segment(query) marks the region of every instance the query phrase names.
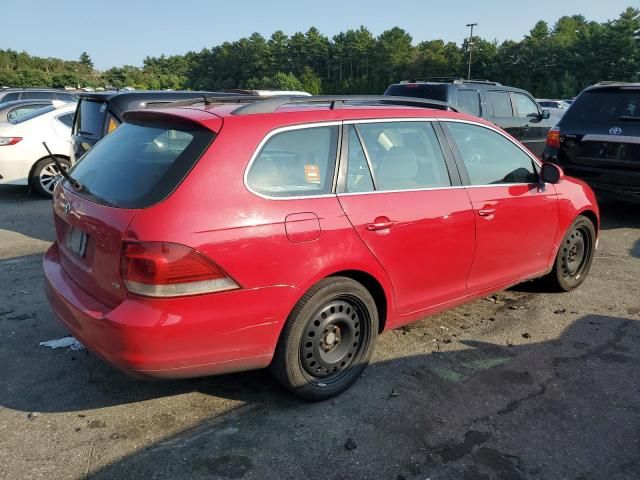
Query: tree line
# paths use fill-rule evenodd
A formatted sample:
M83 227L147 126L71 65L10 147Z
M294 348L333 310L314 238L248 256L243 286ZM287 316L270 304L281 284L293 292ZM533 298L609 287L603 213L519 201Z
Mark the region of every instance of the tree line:
M289 36L277 30L268 39L257 33L245 38L181 55L146 57L141 67L127 65L98 72L85 52L77 61L35 57L23 52L0 50L0 86L45 87L83 86L121 88L128 85L136 88L217 90L235 88L270 88L307 91L313 94L379 94L391 83L404 79L439 77L466 77L467 61L470 47L473 55L472 76L496 81L528 90L538 97L571 97L589 85L603 80L640 81L640 9L629 7L613 20L605 22L587 21L583 15L563 16L551 26L540 20L521 41L508 40L501 43L476 37L459 45L441 40L426 41L415 44L410 34L397 26L376 36L363 26L327 38L316 27Z

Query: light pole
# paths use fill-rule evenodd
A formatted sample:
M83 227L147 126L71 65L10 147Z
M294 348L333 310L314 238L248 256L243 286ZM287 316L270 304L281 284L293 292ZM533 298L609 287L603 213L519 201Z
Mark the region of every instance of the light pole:
M473 35L473 31L474 27L478 25L478 23L470 23L465 26L470 27L470 34L468 47L469 49L468 72L468 80L472 79L471 78L471 71L472 57Z

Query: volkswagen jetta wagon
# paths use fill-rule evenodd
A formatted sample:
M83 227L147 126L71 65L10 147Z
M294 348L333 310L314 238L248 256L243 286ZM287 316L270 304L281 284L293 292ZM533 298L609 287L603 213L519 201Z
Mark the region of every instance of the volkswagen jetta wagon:
M359 377L369 361L378 334L527 280L543 277L557 289L569 291L584 282L592 261L598 232L598 208L592 192L583 182L565 176L556 164L540 164L534 155L498 127L433 101L384 97L317 97L258 99L239 98L181 102L165 109L127 112L124 123L83 156L54 191L53 211L57 238L44 257L47 299L60 320L86 347L125 372L146 378L192 377L270 367L278 381L301 397L320 401L344 391Z

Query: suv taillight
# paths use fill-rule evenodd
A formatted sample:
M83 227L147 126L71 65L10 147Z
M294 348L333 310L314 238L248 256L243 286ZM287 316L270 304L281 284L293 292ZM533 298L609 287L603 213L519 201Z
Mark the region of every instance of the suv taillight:
M548 132L547 138L546 145L551 148L560 148L560 129L557 127L552 127Z
M239 288L233 280L210 260L199 252L183 245L164 242L129 242L124 244L121 260L121 276L129 292L138 295L152 297L172 297L210 293Z

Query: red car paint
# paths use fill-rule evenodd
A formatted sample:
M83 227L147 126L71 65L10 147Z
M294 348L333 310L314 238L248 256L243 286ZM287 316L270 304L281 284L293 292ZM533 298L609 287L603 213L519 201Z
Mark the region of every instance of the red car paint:
M338 274L353 276L371 288L380 308L382 330L388 330L549 272L563 235L576 216L584 212L598 222L598 208L592 192L584 183L564 176L556 185L519 184L482 187L467 186L361 194L334 193L315 197L276 199L257 195L248 189L243 178L251 157L267 134L277 128L311 123L393 119L460 120L497 129L483 120L457 113L415 108L363 107L332 110L324 108L287 108L270 114L232 115L233 107L172 108L143 115L187 119L217 133L217 137L177 188L165 199L150 207L138 209L114 208L95 203L61 184L55 189L53 205L57 239L44 257L45 285L48 300L59 319L88 348L122 370L141 377L178 378L268 367L286 318L304 293L322 278ZM234 280L239 288L221 292L171 298L149 298L129 293L121 277L120 265L124 242L169 242L189 247L210 259ZM66 249L65 239L71 226L89 234L86 257L81 260Z

